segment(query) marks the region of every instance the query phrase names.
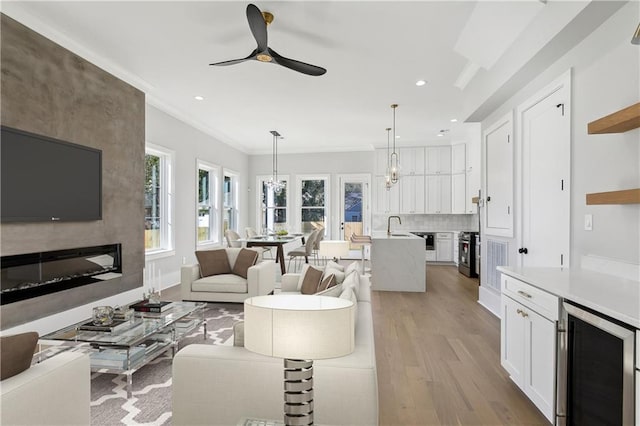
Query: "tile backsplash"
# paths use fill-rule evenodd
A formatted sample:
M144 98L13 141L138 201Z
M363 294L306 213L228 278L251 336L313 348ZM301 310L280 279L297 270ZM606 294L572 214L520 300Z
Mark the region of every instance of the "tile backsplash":
M394 219L391 226L394 231L398 230L409 231L478 231L478 214L462 214L412 214L410 215L400 215L402 223L398 225L398 221ZM378 215L374 214L372 218L372 229L376 231L387 231L387 219L389 215Z

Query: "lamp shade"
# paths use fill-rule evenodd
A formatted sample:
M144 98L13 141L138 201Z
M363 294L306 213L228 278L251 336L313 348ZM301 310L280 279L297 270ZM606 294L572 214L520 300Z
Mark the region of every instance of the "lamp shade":
M333 257L338 258L349 255L349 241L339 240L324 240L320 242L319 251L319 255L325 257Z
M354 320L355 306L352 301L335 297L300 295L271 295L254 297L244 300L245 329L245 347L250 351L269 356L290 359L313 360L340 357L351 353L354 349L355 329Z

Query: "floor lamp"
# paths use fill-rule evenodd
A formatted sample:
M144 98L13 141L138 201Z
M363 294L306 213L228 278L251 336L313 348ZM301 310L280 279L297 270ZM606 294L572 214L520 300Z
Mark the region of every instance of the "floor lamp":
M350 354L354 348L355 329L354 320L355 306L352 301L335 297L300 295L273 295L252 297L244 301L245 331L245 348L256 353L284 359L284 425L312 425L314 421L313 360L341 357Z

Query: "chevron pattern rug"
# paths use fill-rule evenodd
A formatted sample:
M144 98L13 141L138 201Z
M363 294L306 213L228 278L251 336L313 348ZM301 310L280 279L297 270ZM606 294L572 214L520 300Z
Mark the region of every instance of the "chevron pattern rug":
M132 398L126 399L126 376L100 373L93 373L91 381L91 424L95 426L110 425L146 425L151 426L170 425L172 413L171 402L171 350L134 373ZM207 340L203 339L203 329L194 332L181 341L180 348L192 343L217 344L232 344L233 326L235 322L243 320L243 305L230 303L209 303L205 315L207 326Z

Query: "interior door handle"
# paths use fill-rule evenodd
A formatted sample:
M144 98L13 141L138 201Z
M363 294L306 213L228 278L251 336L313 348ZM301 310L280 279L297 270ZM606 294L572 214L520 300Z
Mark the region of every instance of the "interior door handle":
M522 254L526 254L528 253L528 249L526 248L519 248L518 253Z

